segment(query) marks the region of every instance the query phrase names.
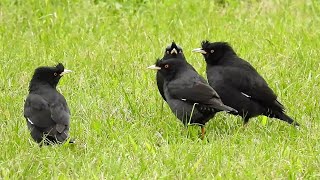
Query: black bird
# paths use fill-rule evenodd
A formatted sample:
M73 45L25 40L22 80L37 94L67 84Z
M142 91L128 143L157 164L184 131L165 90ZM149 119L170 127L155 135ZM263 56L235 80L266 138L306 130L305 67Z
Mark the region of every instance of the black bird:
M202 41L202 48L197 48L192 51L202 53L207 65L206 71L209 84L216 90L222 99L223 103L237 110L244 121L244 125L248 122L250 118L262 115L279 119L298 126L299 124L287 115L285 113L285 108L277 99L277 97L267 83L258 73L253 66L246 61L240 58L229 44L225 42L216 42L212 43L208 41Z
M183 52L182 48L173 41L171 44L172 45L167 46L165 50L164 55L162 59L164 59L177 58L181 59L186 60Z
M197 124L201 126L202 136L204 138L204 127L205 123L209 121L214 116L216 112L223 111L228 111L236 113L236 110L223 104L218 94L207 83L202 81L203 78L195 71L189 68L187 62L178 58L170 58L172 59L161 60L157 61L157 64L147 68L157 70L163 76L164 80L164 95L170 108L177 118L181 120L185 125L192 124Z
M26 120L28 128L33 139L38 143L47 145L52 144L65 142L69 137L70 113L67 103L63 95L59 93L56 89L56 87L61 77L66 74L72 71L65 69L63 65L60 63L54 67L40 67L36 69L34 73L31 81L29 85L29 93L25 102L24 107L24 116ZM72 139L69 143L73 143Z
M174 58L184 61L186 61L182 48L173 41L172 44L166 47L163 58L161 59L164 60ZM166 101L166 99L164 95L163 85L164 83L164 79L161 73L159 72L157 72L156 77L157 84L159 92L164 100ZM187 62L186 62L188 67L194 71L197 71ZM205 79L204 80L201 76L201 81L206 82ZM158 62L154 63L157 64L157 63ZM158 59L157 61L159 61Z

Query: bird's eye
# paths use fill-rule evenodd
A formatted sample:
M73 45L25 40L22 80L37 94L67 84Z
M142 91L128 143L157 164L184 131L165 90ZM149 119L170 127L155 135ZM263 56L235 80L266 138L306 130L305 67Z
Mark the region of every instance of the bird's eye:
M55 76L59 75L55 72L54 75Z
M167 51L165 52L168 54L171 52Z
M170 66L167 64L163 67L168 68Z
M180 50L179 53L180 54L183 52Z
M209 52L214 53L214 50L212 50Z

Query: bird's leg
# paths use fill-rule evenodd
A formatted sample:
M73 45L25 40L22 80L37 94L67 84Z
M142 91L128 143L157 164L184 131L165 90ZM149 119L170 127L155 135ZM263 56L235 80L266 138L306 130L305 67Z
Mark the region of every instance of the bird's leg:
M203 140L205 136L205 127L203 126L201 126L201 139Z
M44 142L42 141L38 144L40 148L44 145Z
M246 127L248 122L249 122L250 117L248 116L248 112L244 112L243 110L242 114L243 112L242 116L243 120L243 126Z
M249 121L249 118L248 117L244 117L243 119L244 123L243 121L243 126L246 127Z

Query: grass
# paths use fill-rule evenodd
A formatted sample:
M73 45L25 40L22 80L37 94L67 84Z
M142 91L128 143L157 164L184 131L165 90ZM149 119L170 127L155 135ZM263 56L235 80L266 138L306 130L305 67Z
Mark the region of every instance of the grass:
M101 0L83 0L42 1L2 0L0 4L0 58L2 70L0 74L0 139L2 151L0 158L0 179L185 179L320 179L320 161L319 92L320 3L315 0L253 0L243 1L237 0L195 1ZM162 56L164 49L173 39L184 48L187 59L201 74L205 76L205 63L200 55L190 52L205 39L230 42L241 57L248 60L262 74L286 107L288 114L296 119L302 126L298 130L285 123L272 119L260 117L252 119L247 127L243 129L241 119L224 113L219 114L207 124L206 140L202 141L197 136L200 128L194 127L184 128L163 102L157 90L155 82L155 73L145 68L154 63L156 58ZM71 135L76 138L77 144L39 148L30 137L23 114L23 103L28 91L28 84L35 68L44 65L54 65L60 61L67 67L75 72L61 79L58 88L66 98L72 113L71 126Z

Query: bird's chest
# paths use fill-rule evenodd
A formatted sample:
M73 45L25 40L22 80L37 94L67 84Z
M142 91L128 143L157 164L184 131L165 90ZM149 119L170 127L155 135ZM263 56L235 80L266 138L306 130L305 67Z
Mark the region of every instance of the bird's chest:
M207 78L210 85L210 86L215 87L217 87L223 84L224 84L224 82L228 81L223 70L219 68L208 68L207 71Z
M167 82L166 84L165 82L163 87L164 93L164 95L166 99L172 99L172 98L169 91L168 86Z

